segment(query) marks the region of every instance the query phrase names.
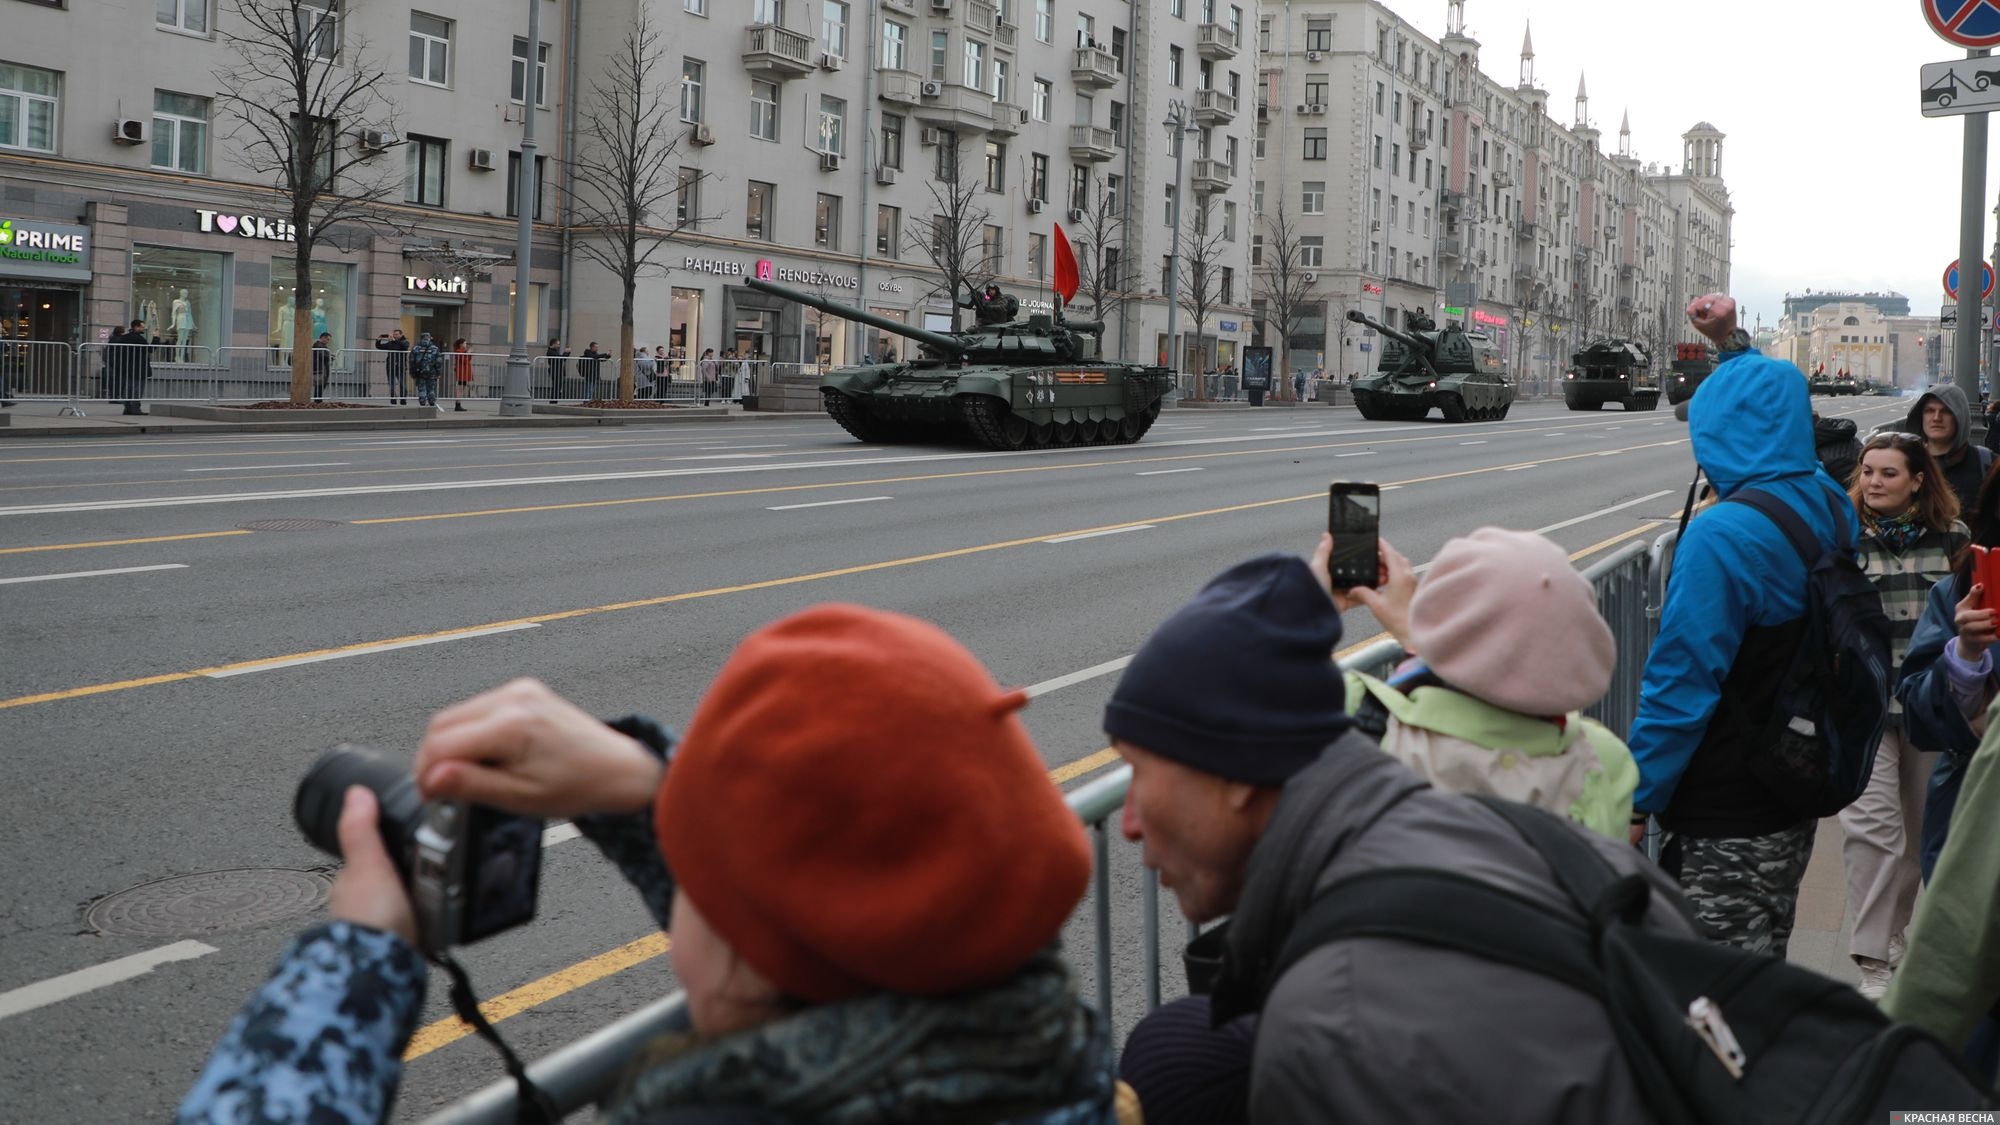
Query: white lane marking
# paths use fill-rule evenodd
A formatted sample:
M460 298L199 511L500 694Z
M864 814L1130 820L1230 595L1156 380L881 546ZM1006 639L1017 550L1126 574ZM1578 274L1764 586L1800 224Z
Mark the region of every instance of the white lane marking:
M1622 426L1608 426L1604 428L1608 431L1614 431L1619 430L1623 428Z
M1134 474L1138 476L1164 475L1203 471L1202 467L1190 467L1164 470L1157 470L1141 472Z
M0 579L0 585L71 579L187 568L189 564L160 564L144 566L79 572L71 572Z
M705 445L704 448L724 450L774 449L788 447L783 443L770 443L768 444L753 444L749 445L735 444L715 444Z
M1661 426L1666 424L1663 422L1655 422L1649 424L1652 426Z
M1380 486L1379 491L1383 492L1397 490L1402 488L1405 486L1398 484L1391 484L1393 485Z
M340 462L338 463L308 463L269 465L259 464L248 464L236 466L187 469L183 471L193 473L224 472L229 471L239 472L272 469L283 469L325 467L343 467L352 463Z
M194 959L218 952L216 948L198 941L185 940L23 986L0 994L0 1020L144 975L162 965Z
M1297 424L1284 426L1251 428L1248 432L1256 433L1261 432L1270 432L1289 431L1298 428Z
M205 673L210 678L227 678L308 664L375 654L391 651L536 628L540 627L539 623L518 623L453 633L448 635L374 645L314 655L256 663L246 667L238 667Z
M1133 655L1129 654L1122 657L1031 685L1024 689L1026 695L1031 699L1121 670L1131 663Z
M370 440L352 448L373 448L418 445L453 444L462 442L466 439L437 439L402 439L398 440L384 439Z
M1478 440L1476 441L1466 441L1458 443L1462 446L1483 445L1489 443L1485 440Z
M1556 432L1548 432L1541 435L1545 437L1566 436L1566 432L1562 431Z
M581 833L579 828L573 823L566 822L546 827L542 835L542 844L545 849L580 837Z
M1336 458L1344 458L1366 456L1376 455L1378 451L1364 451L1360 452L1343 453L1335 455Z
M608 443L604 444L572 445L519 447L522 451L537 452L556 451L597 450L618 447Z
M1546 534L1573 526L1671 494L1673 490L1663 490L1540 528L1536 529L1536 534Z
M1046 539L1042 541L1046 544L1059 544L1134 531L1154 528L1156 525L1144 524L1095 531Z
M691 461L708 461L770 458L777 455L765 453L719 453L696 456L677 457L672 460Z
M1615 450L1610 450L1608 451L1601 451L1595 454L1596 456L1603 457L1614 456L1618 455L1623 451Z
M1526 470L1538 467L1538 464L1523 465L1504 468L1502 471L1509 472Z
M767 511L785 511L881 501L886 501L894 498L889 496L875 496L871 497L854 498L808 503L766 507Z

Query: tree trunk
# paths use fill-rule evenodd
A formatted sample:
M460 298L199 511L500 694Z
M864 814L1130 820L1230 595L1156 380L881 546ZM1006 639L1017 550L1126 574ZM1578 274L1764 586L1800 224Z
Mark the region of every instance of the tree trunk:
M293 296L293 348L291 356L290 405L297 407L310 406L312 398L312 368L314 336L311 331L311 244L306 235L307 225L297 222L295 217L295 229L298 233L294 263L295 278Z
M623 281L623 298L621 308L618 351L614 357L614 369L617 373L617 397L621 402L634 400L636 391L635 385L636 371L632 360L635 330L634 316L636 281L636 274L627 274Z

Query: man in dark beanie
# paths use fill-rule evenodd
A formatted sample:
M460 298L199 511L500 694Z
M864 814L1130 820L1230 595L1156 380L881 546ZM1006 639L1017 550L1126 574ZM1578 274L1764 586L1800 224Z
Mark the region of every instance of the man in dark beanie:
M1387 868L1432 868L1487 883L1582 922L1539 855L1498 813L1472 799L1436 790L1349 726L1334 650L1342 635L1340 611L1300 558L1271 554L1231 568L1170 617L1134 656L1106 708L1105 729L1133 772L1120 825L1194 922L1231 916L1208 1008L1222 1042L1188 1047L1185 1032L1134 1035L1121 1066L1129 1076L1178 1066L1189 1088L1227 1087L1228 1041L1244 1042L1235 1019L1257 1014L1249 1061L1248 1121L1273 1125L1308 1121L1475 1120L1501 1125L1635 1125L1652 1122L1600 1003L1581 991L1526 970L1453 949L1386 937L1333 938L1280 965L1292 929L1318 894L1339 882ZM1641 873L1653 888L1648 923L1691 934L1672 883L1633 848L1578 830L1620 872ZM1180 1007L1157 1018L1185 1022Z

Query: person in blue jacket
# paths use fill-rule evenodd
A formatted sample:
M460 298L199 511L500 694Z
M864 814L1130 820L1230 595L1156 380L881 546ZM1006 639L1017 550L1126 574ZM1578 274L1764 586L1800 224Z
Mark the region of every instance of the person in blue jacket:
M1798 890L1811 850L1816 822L1800 816L1747 768L1746 753L1765 733L1775 691L1803 635L1807 571L1780 527L1746 504L1717 503L1690 521L1673 560L1661 626L1643 673L1639 712L1628 740L1641 775L1634 799L1634 842L1650 813L1670 834L1662 862L1677 875L1698 918L1717 941L1784 956L1793 925ZM1687 414L1693 453L1721 501L1750 488L1770 494L1795 510L1824 546L1859 534L1855 507L1817 461L1807 380L1794 365L1758 354L1736 323L1735 303L1724 294L1711 294L1692 301L1687 312L1694 327L1719 345L1719 364L1690 402Z

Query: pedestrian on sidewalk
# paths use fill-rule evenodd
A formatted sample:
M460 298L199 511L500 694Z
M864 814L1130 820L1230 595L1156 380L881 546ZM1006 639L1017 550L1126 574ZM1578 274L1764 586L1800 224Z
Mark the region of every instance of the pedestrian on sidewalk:
M401 328L395 328L390 334L378 337L374 348L389 353L384 360L390 401L395 405L406 405L408 392L408 354L411 345Z
M1629 743L1640 771L1630 838L1642 840L1646 815L1656 816L1669 834L1661 864L1677 876L1699 920L1716 940L1784 957L1795 919L1798 891L1813 845L1816 823L1748 770L1751 755L1768 747L1770 701L1806 634L1807 570L1782 528L1748 504L1717 503L1691 520L1677 548L1657 638L1648 657ZM1759 355L1737 323L1734 300L1719 293L1696 298L1687 308L1691 323L1720 347L1720 363L1689 405L1689 429L1694 457L1722 499L1751 490L1773 497L1796 514L1824 550L1859 533L1853 501L1820 467L1815 451L1807 380L1793 364Z
M438 381L443 369L442 350L428 331L424 331L409 352L410 369L416 381L419 406L438 407L437 396Z
M451 349L451 362L454 386L454 412L466 412L462 399L470 391L474 376L473 361L468 342L465 338L459 338L453 341Z
M1921 395L1904 420L1903 430L1922 436L1958 500L1961 512L1974 512L1981 485L1995 462L1994 450L1971 444L1971 411L1964 392L1952 383L1934 385ZM1974 531L1980 530L1975 522L1967 521Z
M702 403L705 407L716 392L720 377L720 364L715 357L714 350L711 348L704 351L698 365Z
M333 359L330 332L320 333L312 346L313 398L315 402L322 401L330 380Z
M1918 835L1922 821L1926 782L1938 755L1910 740L1900 721L1901 705L1891 700L1889 722L1876 749L1872 773L1861 797L1839 813L1848 896L1855 918L1848 952L1860 970L1860 992L1874 1000L1883 996L1900 955L1920 884ZM1850 491L1861 523L1860 562L1880 594L1891 625L1891 659L1900 666L1932 587L1951 576L1953 563L1971 539L1958 517L1958 502L1923 439L1909 433L1876 433L1866 441Z
M591 340L579 360L584 382L584 401L597 401L601 398L600 378L602 361L612 357L608 354L599 350L597 341Z
M550 382L549 403L556 404L562 396L568 374L568 360L572 353L561 346L560 337L551 337L545 353L546 365Z

